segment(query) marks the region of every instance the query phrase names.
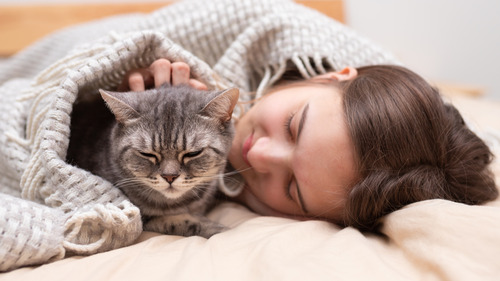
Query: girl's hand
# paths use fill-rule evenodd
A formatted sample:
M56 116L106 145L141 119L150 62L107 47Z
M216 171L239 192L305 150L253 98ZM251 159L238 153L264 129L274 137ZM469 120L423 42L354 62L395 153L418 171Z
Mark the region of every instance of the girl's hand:
M207 86L203 83L195 79L190 78L190 68L185 62L176 62L172 63L166 59L158 59L151 64L148 68L142 68L129 71L118 88L119 91L143 91L150 88L157 87L167 82L172 85L187 84L199 90L206 90Z

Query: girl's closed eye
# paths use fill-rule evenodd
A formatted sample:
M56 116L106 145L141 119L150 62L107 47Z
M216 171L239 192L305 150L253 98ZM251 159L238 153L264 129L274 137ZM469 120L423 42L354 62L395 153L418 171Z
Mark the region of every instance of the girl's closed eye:
M291 126L293 119L296 114L295 110L294 112L289 113L289 115L285 120L284 125L284 129L285 135L291 142L294 139L292 130ZM290 178L285 186L285 194L288 199L295 202L291 194L292 185L294 180L293 174L290 174Z
M291 127L292 121L294 117L296 114L296 112L292 112L286 119L284 124L285 134L289 139L293 141L294 137L293 138L293 133Z
M285 187L285 194L288 199L292 201L294 201L294 200L291 194L291 190L293 181L293 175L290 180L290 182L289 180Z
M307 213L309 212L305 209L300 193L299 188L297 184L295 184L295 190L293 190L295 178L292 175L291 179L288 184L285 188L285 193L287 198L298 206L303 213ZM294 193L294 195L291 194Z

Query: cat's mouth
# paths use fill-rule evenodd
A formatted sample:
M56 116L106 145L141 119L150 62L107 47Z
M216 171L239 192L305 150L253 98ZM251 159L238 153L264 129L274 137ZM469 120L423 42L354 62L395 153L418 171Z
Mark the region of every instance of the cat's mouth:
M172 199L176 199L182 196L186 191L175 187L174 184L169 184L167 183L161 186L154 188L161 193L166 197Z

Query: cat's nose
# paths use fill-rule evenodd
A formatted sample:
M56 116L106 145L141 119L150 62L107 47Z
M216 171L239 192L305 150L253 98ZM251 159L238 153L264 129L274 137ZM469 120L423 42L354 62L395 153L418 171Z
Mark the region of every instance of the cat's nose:
M179 177L179 174L162 174L161 176L170 184L172 184L175 180L175 179Z

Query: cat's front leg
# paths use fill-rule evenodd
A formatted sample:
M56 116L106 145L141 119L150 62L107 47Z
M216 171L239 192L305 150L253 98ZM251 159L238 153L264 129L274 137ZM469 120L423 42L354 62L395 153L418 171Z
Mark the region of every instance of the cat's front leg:
M152 217L144 223L144 230L162 233L171 235L190 236L201 236L207 238L228 229L228 228L205 217L199 216L195 216L188 214L180 214L182 215L164 216Z

